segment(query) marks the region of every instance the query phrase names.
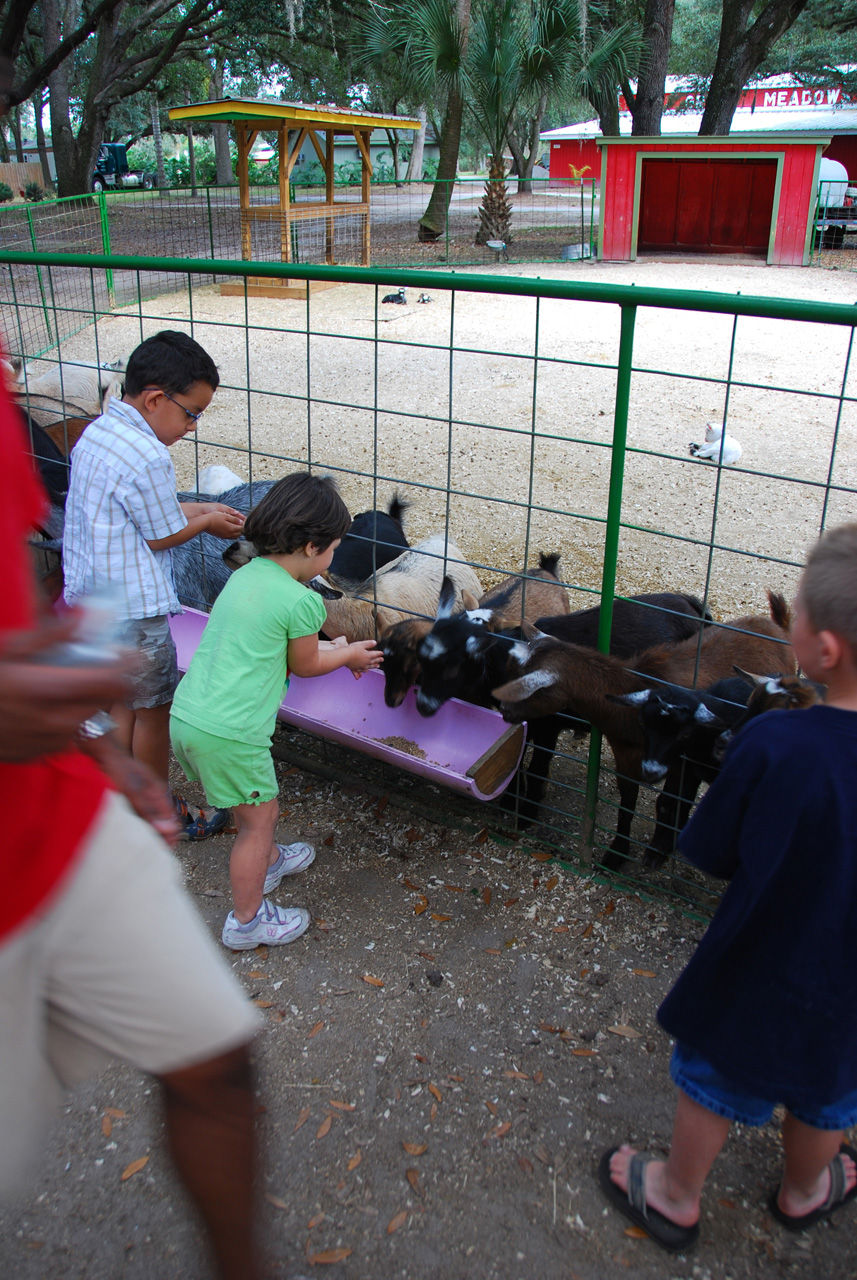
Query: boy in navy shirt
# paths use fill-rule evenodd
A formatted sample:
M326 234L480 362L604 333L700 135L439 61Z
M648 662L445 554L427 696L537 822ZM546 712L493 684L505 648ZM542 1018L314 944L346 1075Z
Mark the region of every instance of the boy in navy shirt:
M844 1131L857 1124L857 990L853 964L857 911L857 523L828 532L810 554L796 598L792 646L805 675L828 686L827 703L799 711L773 711L747 724L731 746L723 769L680 838L679 851L699 868L730 881L706 935L657 1014L661 1023L676 1040L670 1071L680 1090L669 1157L658 1162L625 1146L605 1152L598 1175L611 1203L666 1248L683 1251L697 1239L701 1189L733 1122L763 1126L777 1103L785 1104L783 1174L767 1205L774 1218L789 1231L805 1230L857 1196L857 1151L842 1141Z

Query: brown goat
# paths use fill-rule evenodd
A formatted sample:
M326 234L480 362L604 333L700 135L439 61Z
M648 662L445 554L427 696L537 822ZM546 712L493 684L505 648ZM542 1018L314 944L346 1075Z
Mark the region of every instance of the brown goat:
M627 666L618 659L543 635L530 645L520 676L493 690L506 720L515 723L561 712L587 721L604 735L614 756L620 801L616 836L608 853L600 859L602 865L614 870L629 854L630 829L642 776L643 736L639 716L633 708L610 701L606 695L631 693L663 683L703 688L731 675L735 665L773 674L795 670L794 657L787 636L791 615L783 597L768 592L770 617L751 616L709 626L698 635L674 645L658 645L635 656Z

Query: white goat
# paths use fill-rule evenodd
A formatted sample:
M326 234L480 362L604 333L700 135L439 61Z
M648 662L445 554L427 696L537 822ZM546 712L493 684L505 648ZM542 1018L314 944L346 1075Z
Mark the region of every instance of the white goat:
M384 566L353 595L344 595L341 599L325 601L328 617L324 632L333 639L343 634L349 643L356 640L380 638L389 627L414 615L430 618L436 613L443 578L445 573L455 584L457 605L474 605L482 593L482 587L474 571L464 562L460 550L441 534L434 534Z
M199 493L216 496L239 485L243 485L245 481L224 464L210 464L199 471L197 479L197 488Z
M727 433L724 435L722 426L716 423L710 422L706 424L704 444L690 443L690 455L700 459L710 459L718 462L721 458L721 436L723 436L722 445L722 464L727 465L734 465L739 461L742 455L742 447L738 441Z
M80 361L59 363L42 374L34 374L26 364L16 368L12 388L21 405L37 425L46 427L70 418L93 418L102 413L110 396L122 397L124 379L123 375L127 362L123 357L113 362L101 364Z

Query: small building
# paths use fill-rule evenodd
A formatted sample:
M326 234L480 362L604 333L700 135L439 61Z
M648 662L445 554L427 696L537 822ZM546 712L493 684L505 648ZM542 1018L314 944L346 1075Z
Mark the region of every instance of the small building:
M830 134L747 134L737 137L629 137L600 139L602 162L599 238L599 258L626 262L646 253L750 254L763 257L769 265L804 265L809 259L820 159L830 142Z

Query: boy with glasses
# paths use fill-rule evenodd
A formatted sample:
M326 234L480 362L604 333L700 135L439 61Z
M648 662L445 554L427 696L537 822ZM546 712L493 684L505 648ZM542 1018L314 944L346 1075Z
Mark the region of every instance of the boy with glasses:
M223 538L236 538L244 523L244 514L221 503L179 503L169 448L194 430L220 382L212 357L192 338L183 332L164 330L142 342L129 357L122 400L111 400L104 414L89 425L73 451L64 538L65 598L69 605L94 592L107 592L115 602L120 628L119 641L138 652L141 660L128 697L110 708L121 743L168 784L169 712L178 677L175 648L169 629L169 615L181 612L172 572L171 549L204 531ZM229 819L226 810L192 816L179 797L175 802L187 838L202 838L220 831Z

